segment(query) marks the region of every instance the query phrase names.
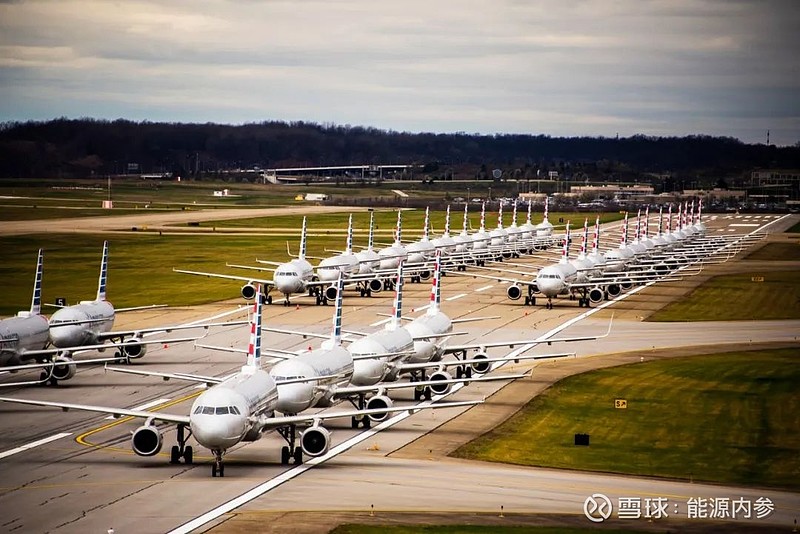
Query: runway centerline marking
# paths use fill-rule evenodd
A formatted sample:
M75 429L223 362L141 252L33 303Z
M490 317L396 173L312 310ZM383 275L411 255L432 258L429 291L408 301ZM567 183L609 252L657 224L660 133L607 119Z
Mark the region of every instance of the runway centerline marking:
M492 288L495 285L492 284L476 289L475 292L482 292Z
M466 294L465 293L461 293L447 298L444 300L449 301L450 301L458 299L466 296Z
M0 459L8 457L16 454L45 444L71 435L73 433L61 433L51 436L47 437L28 444L23 445L19 447L0 453Z

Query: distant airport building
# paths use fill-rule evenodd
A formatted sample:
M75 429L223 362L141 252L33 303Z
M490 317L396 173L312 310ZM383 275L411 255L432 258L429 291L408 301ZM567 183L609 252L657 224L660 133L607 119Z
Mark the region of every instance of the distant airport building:
M599 186L585 185L580 186L574 185L570 187L570 193L574 196L586 195L588 196L621 202L643 202L653 197L654 193L654 188L649 185L634 185L630 186L614 185L603 185Z
M418 165L351 165L344 166L299 167L266 169L261 174L264 181L275 184L292 184L312 182L369 182L375 180L381 181L388 179L392 180L413 179L415 173L422 168Z

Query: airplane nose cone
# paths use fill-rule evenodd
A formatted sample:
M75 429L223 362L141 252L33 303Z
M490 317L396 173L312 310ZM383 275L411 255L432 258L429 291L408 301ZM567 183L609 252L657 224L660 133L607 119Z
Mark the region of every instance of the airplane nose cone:
M238 443L245 432L246 420L245 416L229 415L196 415L192 416L191 424L192 434L199 444L209 449L227 449Z

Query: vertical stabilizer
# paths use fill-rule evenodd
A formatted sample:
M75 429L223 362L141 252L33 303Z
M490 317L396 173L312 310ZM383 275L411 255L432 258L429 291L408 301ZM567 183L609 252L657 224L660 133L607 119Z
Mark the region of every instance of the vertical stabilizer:
M396 227L396 236L395 245L399 246L402 245L402 211L398 210L397 220Z
M255 298L253 304L252 315L250 319L250 339L248 347L248 352L246 368L254 370L260 368L261 362L261 348L262 326L262 298ZM261 284L257 284L256 291L256 295L261 295L262 289Z
M443 236L448 237L449 237L450 233L450 206L448 203L446 210L445 228Z
M647 205L645 210L643 234L645 239L649 239L649 205Z
M343 290L344 288L344 279L340 271L337 283L337 291L335 311L333 318L331 337L331 344L333 347L341 345L342 329Z
M531 218L532 210L532 205L533 203L531 199L528 199L527 217L526 222L527 226L532 224Z
M372 251L374 242L374 211L371 211L370 214L369 230L368 239L368 245L367 250Z
M545 197L545 203L543 217L543 222L547 222L548 221L549 207L549 197Z
M622 233L621 240L620 248L622 248L628 244L628 213L626 210L624 218L624 224Z
M403 274L404 262L401 260L398 266L395 288L395 297L393 307L391 320L387 325L387 330L396 330L401 327L402 309L402 294L404 281L403 278Z
M501 201L500 204L498 212L498 224L497 228L502 230L503 226L503 204Z
M429 207L426 207L424 222L423 234L422 239L424 241L428 241L429 239L429 223L430 225L429 216Z
M517 226L517 200L515 199L513 203L512 226L511 224L512 228Z
M600 217L597 215L596 220L594 237L593 248L593 254L597 255L599 252L600 228Z
M634 240L637 242L639 241L641 232L641 210L640 208L637 212L637 216L635 230L635 236Z
M300 243L299 256L298 256L300 260L304 260L306 255L307 239L307 225L306 218L304 215L302 223L301 238Z
M465 203L464 211L463 224L462 232L466 235L468 231L468 226L469 222L468 215L468 204Z
M348 228L347 239L346 245L345 254L352 254L353 236L352 213L349 216Z
M41 312L41 294L43 271L43 249L38 250L37 264L32 298L30 312L31 315L39 315Z
M585 218L584 229L580 252L580 257L582 258L586 256L588 243L588 218Z
M701 223L702 221L702 200L701 198L698 202L698 206L697 219L698 223Z
M658 230L658 236L662 236L663 234L663 207L662 205L659 209Z
M108 241L104 241L101 262L100 277L99 275L98 290L96 300L99 301L106 301L107 268L108 266Z
M482 202L481 208L480 227L479 231L484 232L485 230L485 202Z
M437 249L435 256L435 260L430 299L430 304L426 315L435 315L439 313L441 300L441 251Z
M668 207L668 211L667 232L671 233L673 229L672 226L672 206L671 203Z
M567 221L566 228L566 232L563 244L562 252L562 256L560 262L560 263L564 264L568 262L569 257L570 235L570 221Z

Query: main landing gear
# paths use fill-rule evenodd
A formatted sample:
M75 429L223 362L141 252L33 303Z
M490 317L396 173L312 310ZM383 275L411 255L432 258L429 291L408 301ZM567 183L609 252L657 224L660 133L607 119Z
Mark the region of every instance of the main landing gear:
M292 424L285 427L279 427L278 432L284 439L288 445L281 448L281 464L287 466L292 459L295 465L301 465L303 462L303 453L302 448L295 445L296 441L296 425Z
M419 387L414 387L414 401L424 400L430 401L432 396L431 390L429 386L423 386ZM411 381L425 381L427 377L425 371L423 370L418 373L411 374Z
M188 437L191 435L191 429L187 437L185 430L185 425L179 424L177 427L177 438L178 444L171 447L170 462L172 464L176 464L180 463L180 459L183 458L185 463L190 466L193 462L193 450L192 446L187 446Z
M369 415L364 415L360 416L351 416L351 428L356 429L360 426L363 426L364 429L369 429L371 426L371 421ZM356 401L350 398L351 404L358 410L362 410L366 409L366 398L364 393L358 395L358 400Z

